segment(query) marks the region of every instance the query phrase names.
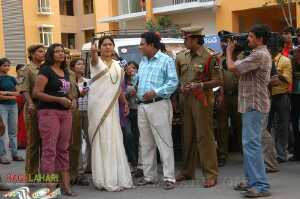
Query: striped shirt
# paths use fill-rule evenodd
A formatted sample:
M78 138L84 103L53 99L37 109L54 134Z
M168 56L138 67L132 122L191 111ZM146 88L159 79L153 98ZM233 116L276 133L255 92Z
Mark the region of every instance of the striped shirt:
M87 111L88 109L88 94L86 95L78 98L78 110L81 111ZM79 90L81 93L84 88L84 82L89 82L90 79L83 78L83 82L78 83Z
M250 55L244 59L236 61L235 65L240 74L241 74L239 82L239 103L238 108L239 112L243 113L248 112L253 110L264 113L268 113L270 109L270 95L268 87L272 65L272 59L270 54L266 46L261 46L254 49Z
M178 79L174 60L167 55L162 53L163 52L159 51L150 59L146 58L148 57L143 57L139 66L138 75L137 73L138 83L137 96L139 100L143 101L143 97L146 92L153 90L159 98L160 97L165 98L169 98L176 89L178 84Z

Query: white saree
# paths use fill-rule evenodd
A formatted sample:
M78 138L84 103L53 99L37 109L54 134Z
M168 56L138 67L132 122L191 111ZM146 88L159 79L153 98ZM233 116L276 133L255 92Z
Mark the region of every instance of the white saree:
M108 191L118 191L133 187L132 179L125 151L123 143L123 137L120 125L119 110L118 100L123 73L121 68L118 63L114 60L111 66L107 66L99 57L98 66L91 66L91 76L95 81L90 85L88 107L89 129L89 135L92 147L92 178L95 186L100 189L105 189ZM98 76L97 81L94 76Z

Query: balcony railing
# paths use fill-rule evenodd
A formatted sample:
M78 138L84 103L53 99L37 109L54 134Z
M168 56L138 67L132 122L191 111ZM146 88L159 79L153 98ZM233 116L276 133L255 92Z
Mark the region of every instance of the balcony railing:
M180 4L185 3L200 2L210 2L215 0L173 0L173 4Z

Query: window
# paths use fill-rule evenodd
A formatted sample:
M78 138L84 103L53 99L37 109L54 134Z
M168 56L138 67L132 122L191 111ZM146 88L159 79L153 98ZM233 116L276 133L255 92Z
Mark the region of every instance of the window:
M64 47L71 49L75 49L76 45L75 47L75 33L62 33L61 35L62 41L62 45L63 43Z
M86 30L84 31L85 37L85 42L90 42L94 36L94 29L90 30Z
M84 3L83 7L84 5L84 14L91 14L95 11L94 10L93 0L83 0L83 5Z
M50 4L49 0L38 0L38 11L41 13L47 13L51 12Z
M53 42L53 35L52 28L46 27L41 27L40 30L40 41L44 46L49 47Z
M61 0L59 1L60 9L60 13L61 15L74 16L74 7L73 0Z

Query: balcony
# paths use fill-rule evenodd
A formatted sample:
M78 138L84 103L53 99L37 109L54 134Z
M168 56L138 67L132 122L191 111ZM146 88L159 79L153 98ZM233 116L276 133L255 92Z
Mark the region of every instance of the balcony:
M166 14L186 11L200 9L209 9L214 7L215 5L215 0L153 0L153 13L156 14ZM140 3L142 1L138 0L119 0L119 15L117 16L106 17L99 20L100 23L105 23L125 21L131 20L139 18L145 17L146 15L145 7Z

